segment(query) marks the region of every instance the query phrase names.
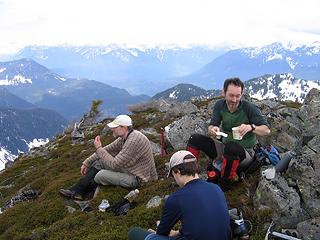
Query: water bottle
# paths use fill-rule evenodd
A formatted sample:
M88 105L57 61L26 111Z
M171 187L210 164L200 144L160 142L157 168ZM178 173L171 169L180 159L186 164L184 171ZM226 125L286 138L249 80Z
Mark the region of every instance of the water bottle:
M130 202L134 201L138 195L139 194L139 190L137 189L135 189L131 191L123 198L126 199Z

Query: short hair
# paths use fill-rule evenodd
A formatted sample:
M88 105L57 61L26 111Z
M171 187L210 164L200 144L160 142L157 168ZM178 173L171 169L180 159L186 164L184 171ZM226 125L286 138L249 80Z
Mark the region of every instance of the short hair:
M131 126L124 126L127 127L128 131L133 131L133 127Z
M199 174L200 172L200 167L196 160L192 162L190 162L182 163L173 167L172 167L171 171L175 172L176 174L179 170L181 175L194 176L196 175L194 174Z
M244 83L239 79L241 78L236 77L234 78L230 78L225 80L224 85L224 91L226 94L229 85L231 84L236 86L241 87L241 93L243 92L244 88Z

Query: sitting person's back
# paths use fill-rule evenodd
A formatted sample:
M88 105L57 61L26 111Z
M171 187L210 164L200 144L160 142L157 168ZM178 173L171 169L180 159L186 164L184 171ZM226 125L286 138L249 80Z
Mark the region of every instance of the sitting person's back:
M182 240L186 239L199 240L226 240L230 239L230 219L226 201L224 194L217 185L205 182L199 178L199 167L195 156L190 151L179 151L171 157L169 165L169 175L173 176L176 182L181 188L169 196L165 203L161 219L156 231L150 229L147 231L140 228L134 228L129 231L129 240L168 240L177 239ZM179 231L171 230L179 221L181 224Z
M200 179L195 179L190 181L184 186L169 197L166 202L161 220L156 233L165 235L169 229L173 226L177 219L180 219L182 226L180 230L181 234L187 238L185 239L218 240L229 239L230 225L230 219L226 202L223 192L217 185L206 182Z

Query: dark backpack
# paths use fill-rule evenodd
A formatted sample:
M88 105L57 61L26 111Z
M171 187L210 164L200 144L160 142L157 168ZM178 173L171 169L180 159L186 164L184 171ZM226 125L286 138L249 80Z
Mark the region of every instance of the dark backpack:
M252 163L243 171L245 175L250 174L256 171L262 166L267 165L271 165L269 164L275 165L281 160L279 154L278 150L272 145L270 144L264 147L259 143L255 145L254 150L255 151Z
M259 143L255 146L254 151L255 149L255 158L262 158L266 165L270 164L275 165L281 160L278 150L272 145L271 144L267 145L264 147L260 144Z

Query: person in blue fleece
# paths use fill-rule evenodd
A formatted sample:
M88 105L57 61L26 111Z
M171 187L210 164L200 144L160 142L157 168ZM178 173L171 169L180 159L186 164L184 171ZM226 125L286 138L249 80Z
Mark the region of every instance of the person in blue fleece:
M209 240L226 240L230 239L230 218L226 200L224 194L218 185L212 184L200 179L198 174L200 172L196 157L190 151L179 151L172 155L169 165L169 171L168 176L173 176L176 182L181 188L169 196L165 203L161 219L157 227L156 231L151 229L147 230L140 228L132 228L129 232L129 240ZM173 230L175 224L180 221L181 228L177 231Z

